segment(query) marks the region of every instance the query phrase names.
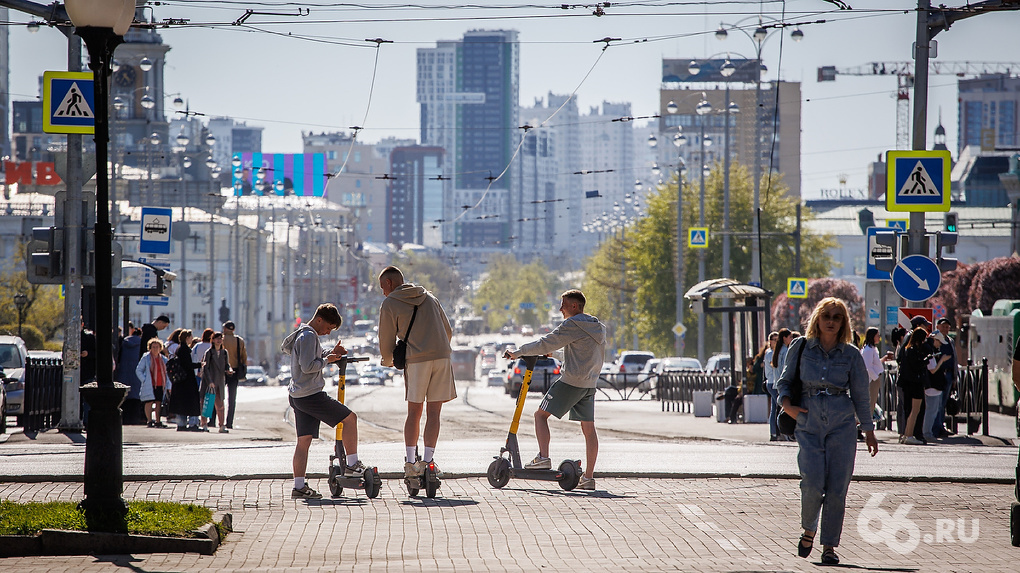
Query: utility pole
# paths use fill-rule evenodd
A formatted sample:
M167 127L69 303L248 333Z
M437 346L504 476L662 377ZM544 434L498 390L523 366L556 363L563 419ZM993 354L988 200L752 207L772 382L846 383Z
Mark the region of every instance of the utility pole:
M929 27L930 0L918 0L916 35L913 52L915 64L914 106L913 115L912 150L926 150L926 135L928 84L928 72L931 40L933 35ZM927 256L929 252L925 226L925 212L910 212L908 229L909 255L919 254ZM907 302L910 307L922 307L922 302Z

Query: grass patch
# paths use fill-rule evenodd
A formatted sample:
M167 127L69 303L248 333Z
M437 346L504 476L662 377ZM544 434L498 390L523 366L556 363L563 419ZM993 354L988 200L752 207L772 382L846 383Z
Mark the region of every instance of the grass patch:
M212 510L198 505L169 502L132 501L128 503L127 525L128 533L172 537L190 537L193 531L212 521ZM32 535L44 529L54 529L87 531L85 516L75 502L16 503L0 499L0 535Z

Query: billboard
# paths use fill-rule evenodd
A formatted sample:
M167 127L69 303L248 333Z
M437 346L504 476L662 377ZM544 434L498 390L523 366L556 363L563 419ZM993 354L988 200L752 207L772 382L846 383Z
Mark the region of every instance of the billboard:
M233 167L232 180L235 195L290 195L323 197L325 190L328 173L324 153L297 154L234 153L233 158L240 161L239 166ZM282 182L282 188L277 182Z
M663 58L662 63L662 83L708 82L754 83L758 80L759 66L758 60L735 58L729 59L735 66L734 73L728 77L724 76L720 70L727 59L675 59ZM697 62L700 68L699 73L695 75L690 74L688 67L692 60Z

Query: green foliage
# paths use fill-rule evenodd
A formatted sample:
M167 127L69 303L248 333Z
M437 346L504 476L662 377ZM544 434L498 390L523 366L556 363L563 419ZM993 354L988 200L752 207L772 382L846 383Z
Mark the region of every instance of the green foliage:
M27 296L27 304L24 311L24 323L35 325L46 340L50 339L63 329L63 301L59 298L60 287L55 285L36 285L28 283L26 276L24 254L24 245L19 245L17 256L7 261L0 270L0 324L18 324L18 315L17 310L13 303L15 294L22 293Z
M45 349L45 343L42 332L32 324L23 324L21 328L21 336L29 350L41 350ZM6 324L0 326L0 334L18 336L18 324Z
M641 349L663 356L674 354L674 336L670 329L675 324L677 187L675 181L655 190L647 197L647 214L635 224L605 241L587 262L584 289L589 301L588 309L608 324L618 347L629 348L636 331ZM780 177L762 179L760 201L762 279L764 288L777 292L785 291L786 279L794 275L796 212L797 199L788 196ZM722 277L723 174L718 163L705 181L705 224L710 230L708 249L690 249L685 246L688 228L699 226L700 185L685 180L683 187L682 253L684 270L682 286L685 293L698 282L698 259L705 257L705 280ZM743 283L751 278L753 195L752 180L744 166L733 164L730 176L730 276ZM823 277L830 273L833 261L827 251L836 244L831 237L812 235L802 230L800 277ZM721 347L721 329L718 315L708 315L705 346L711 352ZM692 355L697 343L697 316L686 309L683 322L688 328L684 355ZM810 220L814 214L807 208L802 210L802 220Z
M437 257L411 252L402 252L393 264L399 267L403 273L406 281L421 285L434 294L447 309L455 306L462 294L462 281L458 272L448 263Z
M558 303L557 298L561 291L559 279L540 259L536 259L527 264L521 264L513 255L505 254L491 257L484 277L472 301L474 311L485 318L488 329L497 330L508 322L519 325L525 324L536 326L545 323L549 311L545 308L546 304ZM520 309L520 303L534 303L534 309Z
M785 292L778 295L772 306L772 330L777 330L784 327L794 331L798 331L805 334L811 314L818 302L827 297L835 297L843 300L848 305L853 328L857 332L863 334L865 330L864 301L854 284L842 279L825 278L808 281L808 296L804 299L789 299Z
M211 509L195 505L169 502L133 501L128 503L128 513L126 517L128 532L138 534L177 537L187 537L198 528L213 521ZM84 514L74 502L17 503L0 500L0 535L32 535L44 529L87 531L87 526Z

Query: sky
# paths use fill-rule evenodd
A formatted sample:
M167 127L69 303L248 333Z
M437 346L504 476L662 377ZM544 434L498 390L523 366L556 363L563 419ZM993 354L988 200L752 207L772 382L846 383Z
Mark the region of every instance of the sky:
M754 29L759 18L802 24L804 41L794 42L780 30L771 34L762 48L770 79L802 82L802 196L817 199L820 189L839 188L842 174L849 189L867 188L867 165L895 145L896 78L891 76L838 76L835 82L817 83L816 69L826 65L849 68L872 62L910 62L915 30L914 2L901 0L848 0L854 10L840 11L824 0L753 1L749 0L638 0L611 3L602 16L593 15L594 5L574 5L564 10L556 2L516 3L506 0L471 5L439 0L417 0L413 3L364 1L359 5L322 2L168 0L144 11L158 20L186 18L190 24L158 31L170 49L164 74L168 100L180 93L191 109L212 116L229 116L263 128L263 152L301 152L301 131L335 131L363 125L359 139L370 143L388 136L418 139L419 107L415 100L415 54L418 47L434 47L436 41L457 39L471 29L516 29L520 40L520 103L529 105L549 92L576 95L582 113L604 101L632 103L632 116L657 114L662 58L754 57L754 42L735 31L723 42L713 36L720 23ZM1020 11L980 15L960 22L938 36L938 62L1020 62ZM38 96L38 78L44 71L66 69L66 41L58 31L44 27L33 35L23 26L31 17L10 11L11 100L33 99ZM941 110L949 147L955 155L957 134L956 77L931 75L927 146ZM254 11L241 26L232 26L248 9ZM621 38L603 52L603 38ZM377 46L368 37L392 41Z

